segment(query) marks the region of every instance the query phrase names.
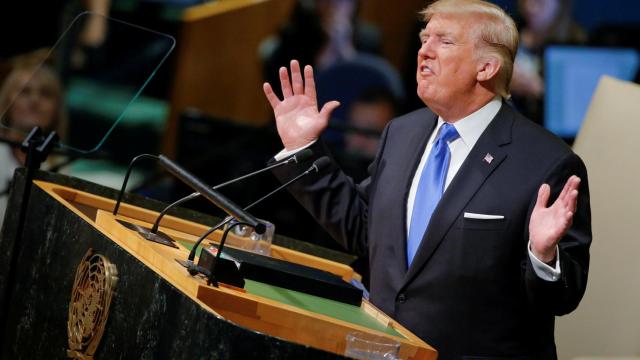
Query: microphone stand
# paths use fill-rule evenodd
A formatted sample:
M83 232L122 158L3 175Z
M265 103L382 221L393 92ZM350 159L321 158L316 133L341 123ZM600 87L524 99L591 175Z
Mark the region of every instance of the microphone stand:
M47 158L58 141L58 136L54 131L45 137L41 128L35 126L21 144L21 148L26 154L25 166L26 170L24 185L22 191L21 204L19 212L15 237L11 249L12 249L10 263L8 270L6 289L2 299L0 314L0 324L5 324L8 314L8 304L11 300L12 296L12 290L15 286L15 270L22 251L21 245L26 219L33 179L36 171ZM5 327L0 328L0 339L6 339L4 333ZM4 345L1 340L0 341L0 348Z
M241 222L237 222L226 228L220 241L220 246L219 244L218 250L212 264L210 272L208 276L207 286L212 284L216 287L218 287L218 282L215 275L216 273L217 265L220 259L228 234L233 227L241 225L246 226L250 226L249 224Z
M129 164L127 170L122 186L120 191L113 211L113 216L117 215L128 181L133 168L133 165L137 162L142 159L152 159L158 161L159 157L155 155L147 154L142 154L133 158Z
M203 271L202 267L194 263L195 256L198 248L204 239L212 233L232 220L232 216L227 218L211 228L198 238L198 239L194 244L190 252L187 260L174 259L180 264L186 268L189 273L193 276ZM318 172L330 164L330 160L325 156L315 161L312 166L302 173L298 175L252 203L246 206L243 210L248 210L266 199L276 193L311 173ZM234 226L230 226L225 232L218 248L218 255L223 251L224 243L229 230ZM210 278L215 276L214 268L210 274L204 273Z
M299 163L306 160L312 156L312 151L308 149L304 149L285 160L268 166L264 168L225 182L212 187L213 191L223 187L248 178L279 167L293 163ZM202 194L195 192L174 202L161 211L153 225L151 233L157 234L159 226L162 219L170 209L200 196Z
M158 231L159 226L162 219L167 213L171 209L198 197L202 195L198 192L195 192L172 203L163 209L159 214L150 231L150 232L155 234L159 232ZM247 178L262 172L267 171L280 166L287 164L286 160L285 162L282 162L274 164L256 172L248 174L212 187L213 190L216 190L225 186Z
M186 202L201 196L201 192L195 192L180 199L179 199L167 206L160 212L153 225L150 229L146 227L124 221L118 220L118 222L127 228L136 232L141 235L144 239L172 247L177 248L175 244L175 240L166 234L159 230L160 223L169 210ZM265 172L281 166L287 165L291 163L299 163L304 161L311 157L313 153L310 149L303 149L287 159L268 166L267 167L211 187L212 191L245 179ZM157 156L148 154L143 154L134 158L130 163L114 209L113 214L117 215L126 187L130 173L135 163L141 159L153 159L160 162L161 156ZM225 224L219 224L220 227Z

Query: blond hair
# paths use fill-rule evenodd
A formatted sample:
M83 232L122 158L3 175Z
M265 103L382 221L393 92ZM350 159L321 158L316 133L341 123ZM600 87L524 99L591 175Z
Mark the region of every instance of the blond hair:
M11 118L10 113L13 103L26 84L37 79L55 95L57 104L57 110L50 122L44 126L43 130L46 132L56 131L62 139L66 134L67 117L63 102L63 90L61 81L57 73L53 68L46 64L41 65L30 58L24 58L29 61L21 61L15 62L13 70L9 73L0 87L0 128L5 127L4 132L8 131L8 128L16 127L15 120ZM14 129L15 132L24 129Z
M474 33L477 39L482 40L477 42L476 46L481 49L485 55L494 56L500 60L501 64L499 71L495 79L495 92L505 98L510 98L509 86L513 71L513 65L519 41L519 34L514 21L505 11L495 4L480 0L437 0L419 13L427 23L435 14L448 14L471 15L480 20L479 26L474 29Z

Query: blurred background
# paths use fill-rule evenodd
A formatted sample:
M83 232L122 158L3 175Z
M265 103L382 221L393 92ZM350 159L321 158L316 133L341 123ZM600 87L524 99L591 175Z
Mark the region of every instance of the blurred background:
M130 159L141 153L165 153L212 185L260 168L282 148L275 129L272 112L261 90L264 80L279 88L276 71L294 58L314 66L320 104L335 99L342 103L323 137L338 162L357 181L362 180L375 153L380 132L391 118L423 106L415 92L416 53L419 47L418 33L424 25L417 13L430 2L422 0L387 1L383 0L55 0L7 2L0 13L0 137L17 142L35 125L60 134L63 144L74 156L53 156L43 167L118 188ZM512 86L511 104L531 119L573 143L599 78L604 74L632 82L639 82L640 2L624 0L494 0L518 21L521 37ZM253 210L254 214L275 224L277 233L334 249L341 250L288 193L282 192ZM143 164L135 170L130 190L169 203L191 192L151 164ZM270 173L224 188L221 192L240 205L247 205L279 185ZM25 162L22 153L0 142L0 209L14 168ZM200 199L185 206L221 217L223 213ZM367 279L367 259L360 259L354 266Z

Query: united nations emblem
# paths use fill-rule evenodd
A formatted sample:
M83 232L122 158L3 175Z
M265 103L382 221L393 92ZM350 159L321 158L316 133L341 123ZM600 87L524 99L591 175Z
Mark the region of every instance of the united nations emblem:
M92 359L102 337L109 312L109 308L118 278L116 266L105 257L95 253L90 248L77 268L69 306L68 321L68 339L69 349L66 356L76 359Z

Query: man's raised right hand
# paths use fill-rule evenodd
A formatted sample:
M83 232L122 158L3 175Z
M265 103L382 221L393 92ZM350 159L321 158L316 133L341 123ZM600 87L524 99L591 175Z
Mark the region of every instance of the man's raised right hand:
M269 83L264 83L263 90L274 112L279 135L286 150L293 150L304 146L318 139L321 133L327 126L332 111L341 104L336 101L331 101L325 104L319 112L318 108L316 90L312 67L308 65L304 67L304 81L298 61L293 59L290 64L291 74L290 80L286 67L279 68L280 81L283 94L283 100L279 99Z

